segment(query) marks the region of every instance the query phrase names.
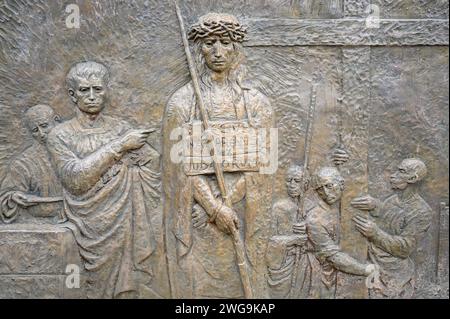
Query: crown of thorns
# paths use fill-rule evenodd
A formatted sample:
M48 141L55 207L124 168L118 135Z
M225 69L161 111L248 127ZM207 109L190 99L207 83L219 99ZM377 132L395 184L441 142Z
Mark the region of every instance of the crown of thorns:
M229 21L221 19L201 19L198 23L192 26L189 35L189 40L194 41L205 38L211 35L215 35L224 36L228 35L232 41L241 43L245 41L245 37L247 32L246 28L237 21Z

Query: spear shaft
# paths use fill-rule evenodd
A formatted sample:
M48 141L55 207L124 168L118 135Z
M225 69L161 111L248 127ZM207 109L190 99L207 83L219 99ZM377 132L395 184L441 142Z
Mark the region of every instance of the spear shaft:
M201 93L198 74L194 62L191 51L190 50L182 15L177 1L175 0L174 3L179 24L182 38L193 86L204 128L206 131L210 128L208 116ZM253 297L247 263L245 256L245 251L244 246L237 228L233 227L230 231L232 236L236 255L237 263L239 270L241 281L243 285L244 295L246 299L252 299ZM218 157L214 149L214 141L212 155L215 173L221 194L226 206L232 208L231 198L228 195L221 163L218 161Z
M296 220L297 223L303 220L304 216L304 207L306 192L304 188L305 180L309 166L313 128L315 113L317 90L316 84L314 82L311 91L310 104L308 112L307 124L305 136L304 155L303 170L302 185L302 189L303 193L299 196ZM298 273L298 267L300 262L301 252L300 246L297 246L295 252L295 259L293 275L291 282L291 293L295 287L297 281Z

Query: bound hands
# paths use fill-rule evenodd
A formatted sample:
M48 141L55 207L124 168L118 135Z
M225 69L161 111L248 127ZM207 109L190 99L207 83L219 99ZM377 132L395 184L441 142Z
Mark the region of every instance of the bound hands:
M371 238L378 232L378 227L376 223L371 220L368 216L358 215L353 218L356 228L364 237ZM351 205L355 208L364 211L370 211L374 210L379 207L379 201L369 195L358 197L352 200Z
M218 210L216 214L215 222L218 229L227 234L230 234L239 229L239 220L236 213L230 208L223 204Z
M216 214L214 221L219 230L227 234L231 234L234 230L239 229L239 220L236 214L232 209L228 207L221 203L221 206L217 209ZM200 229L206 227L209 217L204 209L199 205L195 204L193 208L192 219L193 227Z
M16 192L11 196L11 200L20 206L24 208L26 208L37 205L36 198L37 200L38 196L28 194L21 192Z

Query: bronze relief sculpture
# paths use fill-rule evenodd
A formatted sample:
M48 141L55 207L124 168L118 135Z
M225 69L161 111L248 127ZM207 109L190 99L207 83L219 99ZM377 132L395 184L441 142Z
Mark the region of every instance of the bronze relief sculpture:
M47 149L46 147L49 133L60 120L51 107L46 105L37 105L29 108L25 114L25 120L27 128L33 137L33 143L22 152L21 156L11 162L8 171L1 184L1 194L0 198L1 202L0 214L1 218L5 223L18 222L18 219L26 220L35 217L50 217L54 219L59 217L62 206L62 185L52 167Z
M233 240L230 235L235 229L239 229L243 240L250 265L250 281L255 297L265 297L266 291L264 276L265 272L262 255L270 224L270 176L252 172L232 172L224 174L225 182L233 208L227 207L221 199L217 178L210 175L187 176L178 165L171 164L170 152L175 142L170 140L170 133L176 128L200 118L192 84L187 84L170 98L165 112L163 138L164 138L163 181L165 198L174 198L170 201L165 201L166 239L169 268L173 296L187 298L191 297L236 298L243 297L243 290L233 246ZM245 31L237 19L231 15L212 13L200 18L198 23L191 28L190 38L194 43L194 54L199 71L201 93L205 98L206 111L211 122L241 121L246 127L261 128L271 128L273 124L273 110L267 98L244 81L245 71L243 61L242 42L245 36ZM192 227L192 219L199 219L199 213L208 216L208 220L203 227Z
M56 32L47 49L38 41L13 42L11 35L17 33L19 39L30 34L20 24L2 19L11 7L36 10L14 0L0 5L0 62L0 109L3 115L0 122L0 298L65 298L76 290L75 298L311 299L328 298L441 298L448 295L448 223L448 147L448 120L443 113L448 107L448 72L439 67L448 55L448 40L440 36L448 32L448 16L431 7L423 18L405 25L402 21L383 20L377 30L362 23L365 12L356 2L324 1L268 1L264 7L255 1L243 3L232 0L214 4L198 0L187 3L116 3L117 17L113 20L96 0L89 3L79 30ZM55 56L53 69L17 53L36 50L40 56ZM25 77L33 64L54 88L36 89L46 85ZM91 32L99 43L71 48L66 37L78 43ZM408 10L387 4L385 15L402 16ZM67 269L77 269L82 281L71 286ZM62 5L44 3L41 8L58 8ZM29 67L22 73L20 59ZM19 76L3 77L8 71ZM186 29L184 20L194 23Z
M134 294L139 297L139 286L136 282L146 285L152 280L152 266L148 262L150 255L154 252L156 244L149 219L154 205L150 198L154 197L159 186L159 176L156 170L159 165L159 154L146 141L152 129L134 129L128 124L103 115L102 111L107 106L109 73L104 65L94 62L83 62L75 65L67 75L68 91L76 110L76 116L57 127L50 133L48 147L56 170L62 181L64 188L64 211L77 240L87 273L87 298L111 298L118 297L122 294Z
M426 165L420 160L416 158L410 158L402 161L395 172L390 177L391 188L397 193L385 199L383 204L370 196L355 198L351 205L365 211L369 211L374 220L366 216L359 216L355 217L356 228L369 240L369 259L381 267L383 287L370 293L375 298L411 298L414 292L415 278L415 265L411 256L430 227L430 220L433 212L430 207L417 191L417 185L427 174Z

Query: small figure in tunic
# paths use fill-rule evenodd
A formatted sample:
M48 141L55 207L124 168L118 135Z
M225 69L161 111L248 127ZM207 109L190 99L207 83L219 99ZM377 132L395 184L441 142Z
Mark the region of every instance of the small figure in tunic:
M49 105L37 105L28 109L25 114L26 127L33 137L33 143L29 146L10 163L6 175L1 183L0 190L0 218L4 223L21 222L19 223L38 222L57 222L61 215L62 207L62 186L51 164L47 148L47 140L49 132L60 122L59 117Z
M356 198L352 201L352 206L361 210L370 212L370 216L359 215L354 218L356 228L369 240L369 260L380 266L382 288L369 290L369 296L376 299L387 298L413 298L415 286L415 263L412 256L420 242L430 227L433 210L418 193L419 182L427 176L427 166L418 158L409 158L402 161L390 178L391 186L395 193L382 202L368 195Z

